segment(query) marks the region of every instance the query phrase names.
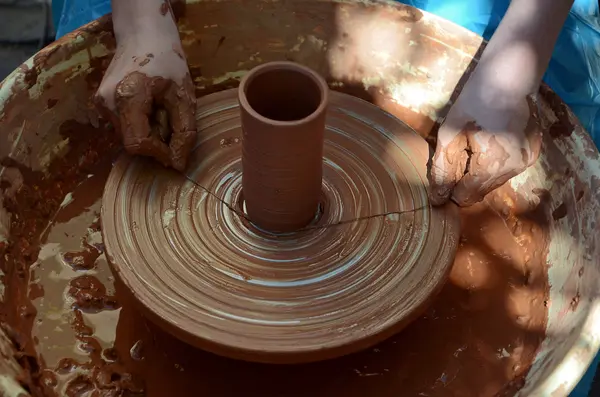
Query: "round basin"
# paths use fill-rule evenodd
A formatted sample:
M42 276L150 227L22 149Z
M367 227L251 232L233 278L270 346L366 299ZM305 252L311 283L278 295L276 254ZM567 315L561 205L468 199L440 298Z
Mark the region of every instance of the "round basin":
M116 47L109 17L104 17L51 44L16 70L0 86L0 231L2 322L0 345L5 360L0 362L0 394L15 397L46 390L85 390L118 384L142 394L133 374L122 375L115 367L137 361L142 366L151 361L139 342L163 344L169 336L158 331L144 340L149 323L136 320L137 311L122 303L103 254L95 208L92 201L75 209L71 203L85 201L83 192L101 191L112 162L121 150L118 136L98 116L91 100ZM313 0L280 2L188 1L185 15L178 24L198 97L237 86L247 71L264 62L287 60L306 65L325 76L331 88L372 102L405 122L429 141L475 65L485 44L481 37L437 17L394 2ZM486 396L503 391L505 395L566 396L585 372L600 345L600 238L596 231L600 217L600 162L598 150L573 114L551 90L543 85L539 91L545 134L541 159L523 174L510 180L487 204L512 209L502 216L520 247L528 244L520 234L521 219L535 218L539 244L543 267L543 278L528 286L528 279L493 287L505 291L500 304L473 311L478 318L506 316L520 336L513 345L500 347L484 335L474 334L468 348L444 345L444 328L432 348L447 351L446 365L431 382L429 395L439 395L467 369L448 364L461 354L498 356L489 367L502 372L517 355L532 355L528 368L511 367L515 374L496 377L506 384L482 385L474 395ZM188 368L202 374L209 395L227 395L233 378L250 391L264 390L264 395L335 395L343 383L354 385L353 395L365 395L367 389L379 396L397 395L411 381L402 376L408 369L393 365L394 358L411 353L391 343L345 361L294 368L269 366L270 376L284 378L263 389L252 382L268 368L257 364L238 363L200 352L189 362L175 362L176 372L189 377ZM107 378L59 375L73 366L84 372L83 356L101 361ZM529 295L533 304L540 305L543 317L534 328L514 302L524 302ZM115 335L127 331L131 337L126 342L128 357L113 355ZM164 351L166 359L187 349L183 344ZM310 385L296 380L298 371L313 375ZM464 287L461 293L477 295L477 287ZM66 237L65 243L37 243L59 238ZM59 327L70 322L76 331ZM415 356L415 365L428 365ZM387 349L386 359L377 358ZM43 368L60 368L51 373ZM69 361L60 358L75 354Z

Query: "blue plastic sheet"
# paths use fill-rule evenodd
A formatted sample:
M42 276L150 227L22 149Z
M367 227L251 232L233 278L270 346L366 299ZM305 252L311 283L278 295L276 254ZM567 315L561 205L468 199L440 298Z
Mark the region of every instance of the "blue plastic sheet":
M98 18L111 12L111 4L110 0L53 0L52 3L53 18L58 38Z
M557 42L549 67L543 80L568 104L592 136L596 145L600 147L600 23L598 0L576 0ZM401 1L449 20L489 39L499 24L509 5L509 0L406 0ZM53 0L54 20L58 37L110 12L110 0ZM600 358L597 358L571 396L576 397L584 397L588 395L595 371Z

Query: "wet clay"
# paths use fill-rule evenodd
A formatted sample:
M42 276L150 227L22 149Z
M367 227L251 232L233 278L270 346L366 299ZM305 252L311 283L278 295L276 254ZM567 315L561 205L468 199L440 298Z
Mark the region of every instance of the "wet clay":
M97 95L95 99L98 109L106 119L111 120L113 124L119 126L125 148L132 154L149 156L165 165L180 170L185 168L189 151L195 136L193 128L194 118L193 107L195 103L193 96L193 87L188 78L184 79L181 86L171 80L160 77L149 77L143 73L135 71L126 75L115 87L115 100L116 106L119 110L119 117L115 116L107 105L105 96ZM149 63L155 57L149 53L140 64ZM152 115L149 121L147 115Z
M91 174L97 174L94 184L104 184L102 159L111 159L108 130L91 128L87 125L66 122L70 138L68 157L52 162L49 174L30 173L27 166L12 164L11 173L22 177L23 183L10 183L14 192L23 187L7 204L12 220L10 242L0 242L1 263L8 304L0 309L4 325L19 351L17 358L25 370L19 379L33 395L84 395L125 396L142 395L162 397L204 394L214 396L260 395L265 396L481 396L512 395L520 388L544 337L548 284L545 261L547 246L545 192L540 191L541 204L532 207L506 187L489 195L485 201L461 212L462 224L461 241L450 278L428 310L399 334L364 352L316 364L285 366L260 365L222 358L189 346L145 319L121 286L113 283L103 250L96 213L100 207L100 193L86 185L72 193ZM398 31L394 43L408 43L398 48L414 50L414 64L436 66L425 71L403 68L384 70L385 81L401 81L422 85L447 71L445 82L452 92L456 84L451 76L464 71L450 53L450 64L436 62L450 47L459 49L462 54L475 54L481 40L455 31L448 36L449 26L441 21L411 24L422 16L414 8L370 7L338 3L238 2L231 4L204 2L187 7L188 15L183 35L198 96L238 85L237 72L223 75L223 70L247 69L261 62L285 58L327 68L328 63L317 56L310 45L330 36L332 42L322 48L338 52L337 68L361 72L364 66L351 59L356 54L368 54L379 69L383 61L351 42L357 35L348 23L341 26L337 48L332 31L340 24L331 22L335 15L354 19L355 26L371 27L360 17L367 11L372 24L384 26L393 19ZM97 272L94 277L104 284L108 303L116 297L117 310L110 305L84 320L65 289L90 266ZM416 111L400 101L374 93L376 101L426 136L434 123L428 115L430 101ZM106 18L79 31L88 42L104 41L108 49L114 47L110 21ZM50 244L58 245L56 266L33 269L31 288L27 288L29 266L38 261L40 248ZM72 47L64 46L39 54L50 62L37 62L32 76L57 64ZM73 199L52 224L40 245L37 237L70 193ZM98 85L105 67L96 66L110 60L89 56L94 65L89 81ZM356 87L336 83L335 87L373 101L364 91L361 79ZM570 135L574 127L557 122L550 131L556 136ZM59 301L36 311L43 296L53 296ZM259 27L251 35L239 26L250 19ZM60 75L45 86L63 87L68 75ZM42 327L53 317L57 322L31 336L32 327ZM97 296L105 294L97 284L88 290ZM394 52L385 66L405 57ZM298 40L299 49L282 53ZM78 228L66 230L65 218ZM190 27L205 23L199 34ZM223 145L240 144L233 139L223 141ZM470 61L470 57L461 55L459 64ZM335 80L346 75L334 69ZM564 109L564 104L554 95L554 102ZM87 247L85 242L99 249L101 254ZM69 84L69 91L81 89ZM3 191L9 182L1 181ZM570 231L576 237L581 229ZM563 154L553 153L554 160Z
M321 212L313 224L295 233L272 236L253 226L252 214L243 213L248 201L242 180L247 169L242 160L242 134L236 89L200 98L197 140L186 177L143 159L125 156L116 163L105 187L102 210L103 235L107 253L117 275L133 293L150 319L189 343L215 353L246 360L273 363L296 363L322 360L362 350L396 333L419 315L441 287L449 271L458 242L459 225L458 210L453 204L439 208L429 208L426 187L427 143L399 121L373 105L345 94L332 93L326 126L323 165Z
M271 62L255 68L244 77L238 91L242 129L242 163L243 173L242 182L246 211L251 222L260 228L272 232L292 232L304 227L314 220L318 212L322 181L324 131L329 89L324 79L308 68L291 62Z
M67 351L73 351L74 333L70 323L79 310L72 300L64 295L71 281L76 290L72 291L83 307L95 306L93 297L82 291L87 287L84 279L75 280L83 275L80 271L90 268L102 242L98 240L95 246L80 246L82 231L93 226L91 220L86 221L84 230L74 230L64 225L79 214L70 204L77 202L78 208L86 208L97 201L111 166L111 155L118 150L118 138L108 126L102 124L97 128L72 121L62 124L60 132L63 139L68 139L71 147L66 155L50 164L48 174L32 171L27 167L8 158L3 160L2 188L5 196L3 204L11 215L9 242L0 244L0 252L3 258L2 267L6 295L11 303L2 308L2 327L7 330L19 352L17 359L26 372L19 380L32 395L42 395L46 388L43 370L46 366L54 368ZM36 268L42 259L49 256L49 252L65 256L65 262L72 262L72 272L67 274L61 266L54 268L50 278L36 276ZM64 350L57 349L57 341L46 342L56 335L61 335L70 346ZM81 254L61 250L70 246L62 246L60 242L70 239L76 241L74 245ZM49 322L39 303L51 298L55 299L46 309L53 321ZM64 228L58 236L52 233L54 224L59 224ZM63 280L62 288L56 288L52 281ZM54 353L57 361L45 360ZM39 244L51 238L55 242L47 244ZM38 352L51 353L38 356Z
M255 364L223 358L189 346L144 318L127 290L113 280L104 252L98 219L102 190L91 186L103 186L111 167L110 163L85 162L81 169L78 160L83 152L92 160L100 151L110 160L110 143L99 140L109 133L101 129L80 134L89 140L79 145L75 139L65 161L54 162L50 168L57 171L48 177L23 171L23 188L14 198L23 205L10 207L11 213L20 215L13 223L13 242L5 252L9 269L36 263L32 271L32 285L44 285L31 298L33 308L27 318L3 311L3 316L12 326L15 344L22 347L19 359L28 371L21 380L35 396L77 396L95 393L106 396L133 396L140 395L160 397L206 394L216 396L260 395L293 397L342 395L347 396L465 396L482 397L514 394L521 386L544 336L546 312L547 276L544 260L546 253L546 215L543 205L532 206L504 187L493 193L483 202L461 211L462 229L458 251L448 282L425 313L401 332L371 349L341 358L313 364L282 366ZM95 283L86 289L93 298L82 300L109 303L102 306L77 305L69 292L72 281L91 275L105 287ZM24 281L10 271L5 278L13 309L29 305L28 295L18 295ZM59 212L41 245L34 240L59 208ZM42 197L49 206L46 215L33 208L43 208L31 197ZM222 145L240 145L233 139L222 141ZM38 255L52 247L54 256ZM74 125L80 132L91 127ZM36 185L40 195L31 195ZM541 190L540 201L548 199Z

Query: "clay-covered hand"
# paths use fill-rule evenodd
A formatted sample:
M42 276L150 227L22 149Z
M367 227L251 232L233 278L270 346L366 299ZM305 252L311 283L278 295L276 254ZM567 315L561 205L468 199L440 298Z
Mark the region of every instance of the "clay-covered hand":
M541 132L538 122L538 106L535 96L515 96L509 87L487 78L476 70L453 105L438 132L437 146L430 166L430 197L433 205L440 205L450 200L461 206L468 206L483 200L484 196L524 170L537 160L541 145Z
M164 165L180 170L184 169L196 135L195 118L195 99L194 88L173 15L167 2L162 2L151 8L152 1L147 2L145 7L153 9L146 11L142 3L138 9L125 8L122 12L118 7L135 6L136 0L129 3L114 4L115 33L117 41L117 50L96 95L97 104L111 120L121 134L125 148L132 154L154 157ZM131 21L120 22L118 12L122 15L134 13Z

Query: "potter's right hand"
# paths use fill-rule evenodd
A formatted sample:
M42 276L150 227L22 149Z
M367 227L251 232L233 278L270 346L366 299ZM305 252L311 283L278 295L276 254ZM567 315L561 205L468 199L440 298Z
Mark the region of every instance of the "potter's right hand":
M440 205L450 200L461 206L468 206L483 200L484 196L526 169L538 158L541 145L541 132L537 118L538 112L536 99L532 96L516 96L510 88L482 75L476 69L447 115L446 119L439 129L436 150L431 163L430 184L430 197L433 205Z
M194 89L174 18L169 3L162 0L113 0L113 18L117 47L115 55L107 70L96 96L96 102L103 113L110 119L121 134L126 150L133 154L153 157L165 165L180 170L184 170L196 134L195 119L195 96ZM156 114L164 115L162 124L166 124L166 132L160 128L161 120L157 119Z
M512 177L523 171L538 158L541 146L541 132L538 120L538 106L536 97L542 77L550 60L555 42L573 4L573 0L512 0L503 20L487 45L476 67L439 130L436 151L431 163L430 184L430 196L433 204L442 204L450 199L462 206L470 205L482 200L486 194L508 181Z

